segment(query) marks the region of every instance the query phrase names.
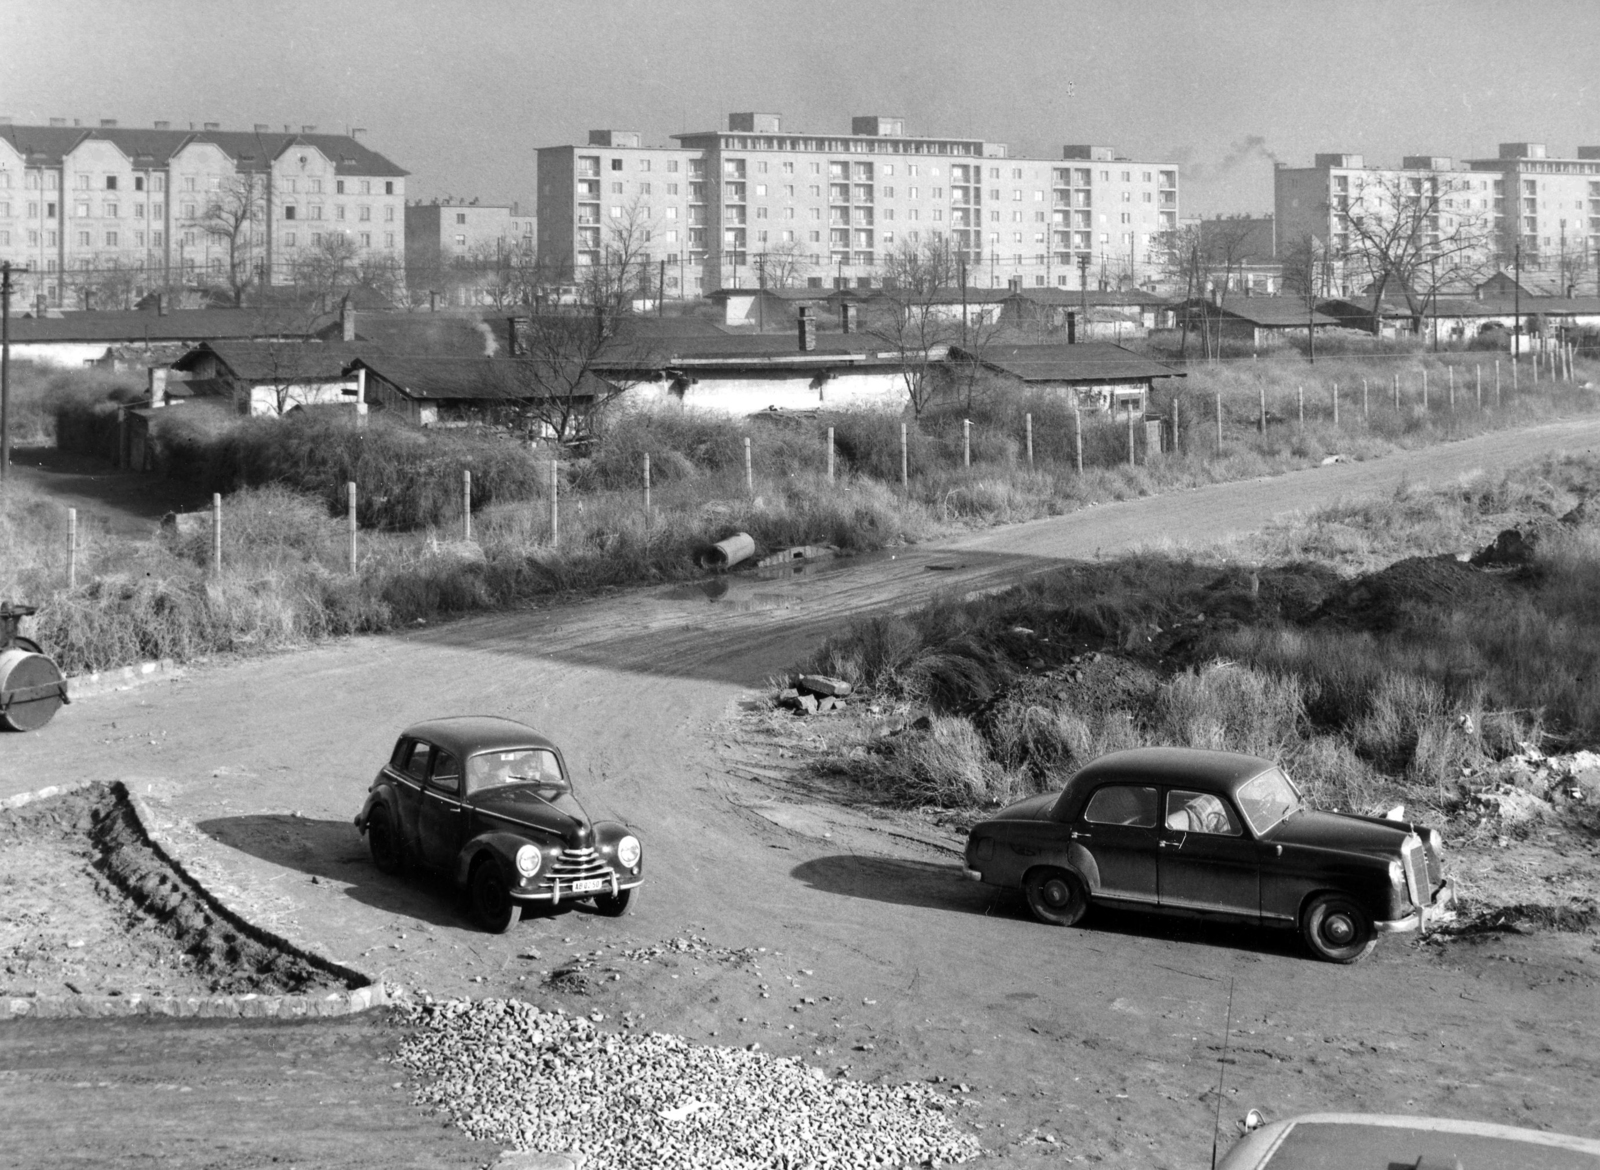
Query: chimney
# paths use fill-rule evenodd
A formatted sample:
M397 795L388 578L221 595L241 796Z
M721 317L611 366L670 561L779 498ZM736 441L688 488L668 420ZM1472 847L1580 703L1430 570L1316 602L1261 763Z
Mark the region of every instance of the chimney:
M1068 310L1066 315L1067 341L1069 345L1076 344L1077 320L1077 315L1075 311Z
M840 317L841 331L846 334L852 333L854 328L855 305L848 301L841 299L840 306Z
M506 317L506 336L512 357L528 357L528 319L524 317Z
M253 127L254 132L259 134L268 132L270 128L268 124L256 123Z
M151 365L148 369L148 385L151 407L159 407L166 405L166 396L169 368Z
M310 134L315 132L317 128L315 124L302 124L301 129L301 133L306 134Z
M360 127L351 128L349 136L354 139L359 140L367 133L366 128Z
M35 317L42 318L46 316L48 304L45 294L38 294L35 299Z
M170 121L162 120L154 121L154 128L157 130L168 130L172 127Z
M65 127L67 124L67 119L63 117L51 117L47 120L50 127Z
M101 128L116 128L119 122L115 119L101 119L99 123Z
M803 306L798 309L798 344L800 352L809 352L814 350L816 345L816 322L813 308L809 306Z
M206 131L217 131L221 129L220 123L216 122L203 122L203 129Z
M340 312L341 340L346 343L353 343L356 339L355 319L356 315L350 303L349 295L347 294L341 303Z
M439 307L439 294L437 290L432 290L429 294L429 307L431 312L437 312Z

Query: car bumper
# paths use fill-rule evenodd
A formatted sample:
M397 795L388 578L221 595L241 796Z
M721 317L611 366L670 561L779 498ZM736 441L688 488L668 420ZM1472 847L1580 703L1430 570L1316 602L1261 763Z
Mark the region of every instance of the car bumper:
M1427 906L1418 907L1410 914L1399 919L1375 922L1374 927L1378 933L1406 933L1415 931L1426 933L1430 925L1452 917L1455 898L1453 884L1450 879L1446 879Z
M979 882L983 882L983 875L981 871L971 868L963 867L962 873L965 879Z
M578 900L598 896L613 896L642 885L642 875L622 875L612 874L610 885L602 889L577 893L560 883L528 889L513 886L508 892L512 900L519 903L546 903L557 905L564 901Z

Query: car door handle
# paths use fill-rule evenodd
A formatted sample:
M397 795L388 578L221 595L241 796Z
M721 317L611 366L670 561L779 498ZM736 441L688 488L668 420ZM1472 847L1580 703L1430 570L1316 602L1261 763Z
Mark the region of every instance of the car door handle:
M1167 848L1180 850L1184 847L1182 840L1174 841L1163 839L1158 841L1159 848Z
M1089 834L1076 831L1069 831L1070 838L1074 840L1083 839L1091 839L1091 835Z

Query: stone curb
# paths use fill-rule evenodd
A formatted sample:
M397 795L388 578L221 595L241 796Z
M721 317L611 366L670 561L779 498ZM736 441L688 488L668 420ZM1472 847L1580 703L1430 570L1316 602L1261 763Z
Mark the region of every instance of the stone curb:
M95 781L80 780L59 785L50 786L30 792L21 793L8 798L0 799L0 812L19 808L38 800L46 799L65 794L88 786Z
M171 679L183 675L183 669L170 657L102 671L66 677L69 697L74 700L132 688L151 682Z
M287 939L242 917L209 891L178 858L143 799L119 780L110 786L132 809L136 823L150 846L213 912L253 939L284 951L353 986L348 990L319 995L261 995L255 993L215 996L92 995L9 997L0 1001L0 1021L28 1018L46 1019L157 1016L176 1018L259 1018L292 1019L335 1017L406 1001L410 996L403 986L376 981L354 968ZM89 781L45 788L0 801L0 808L14 808L87 786Z

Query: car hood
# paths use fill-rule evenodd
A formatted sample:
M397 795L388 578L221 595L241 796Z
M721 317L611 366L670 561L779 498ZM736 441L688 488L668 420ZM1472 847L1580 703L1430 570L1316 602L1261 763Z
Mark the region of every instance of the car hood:
M1022 800L1006 807L993 815L989 820L1031 819L1036 820L1049 819L1051 810L1061 794L1052 792L1039 795Z
M592 842L592 830L588 816L576 797L569 792L547 800L541 798L531 785L512 785L483 794L472 803L478 812L514 822L519 825L553 834L572 845L586 845Z
M1292 815L1265 834L1264 840L1276 845L1295 845L1364 855L1388 859L1398 857L1403 842L1408 834L1409 826L1398 822L1377 821L1369 818L1312 810L1306 810Z

